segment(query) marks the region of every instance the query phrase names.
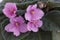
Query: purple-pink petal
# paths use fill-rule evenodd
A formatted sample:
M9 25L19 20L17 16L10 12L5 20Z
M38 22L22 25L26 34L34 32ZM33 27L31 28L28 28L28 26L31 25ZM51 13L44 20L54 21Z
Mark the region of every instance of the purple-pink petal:
M9 18L12 18L16 16L16 14L14 13L12 14L8 9L4 8L3 11L4 15Z
M16 3L6 3L5 6L5 8L11 9L12 8L16 10L17 10L17 8Z
M25 22L23 18L24 17L19 16L18 17L12 18L10 20L11 24L12 23L18 22L21 23L21 24Z
M28 31L31 31L31 24L32 23L28 22L27 27Z
M31 14L29 13L25 13L25 19L31 21Z
M43 11L39 9L35 9L34 12L36 13L32 14L32 19L30 20L37 20L41 19L44 15L44 12Z
M25 23L21 25L20 25L19 29L21 33L24 33L28 31L27 26Z
M26 12L29 12L31 7L33 6L31 5L29 5L26 10L28 11Z
M5 30L8 32L14 32L12 33L16 36L19 36L20 34L19 30L15 27L14 28L14 24L13 26L11 23L5 26Z
M27 27L28 30L30 31L37 32L38 31L38 27L37 27L33 24L30 22L28 22Z
M38 27L35 27L34 24L31 24L31 30L34 32L38 32Z
M37 8L37 4L33 5L29 5L27 8L27 12L28 12L33 9L36 9Z
M37 27L42 27L43 23L41 20L37 20L36 23L37 21L36 26Z
M5 26L5 30L8 32L12 32L13 27L14 28L12 24L10 22L9 24Z
M37 4L32 5L32 8L30 9L36 9L37 8Z
M13 33L15 36L19 36L20 35L20 31L15 29Z

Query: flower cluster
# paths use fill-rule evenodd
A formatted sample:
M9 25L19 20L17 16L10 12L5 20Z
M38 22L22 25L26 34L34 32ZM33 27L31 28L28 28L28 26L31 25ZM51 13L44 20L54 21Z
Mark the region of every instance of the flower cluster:
M37 4L31 5L28 6L26 10L25 17L25 19L29 21L26 25L25 21L22 16L19 15L19 16L16 15L17 7L15 3L6 3L4 9L3 10L3 14L4 12L5 16L9 18L10 23L9 24L5 26L5 30L8 32L14 32L12 33L16 36L19 36L21 34L19 33L24 33L28 31L30 31L37 32L39 27L41 27L43 23L42 20L39 20L44 16L44 12L41 10L37 8Z
M3 12L6 16L7 17L10 19L10 22L7 26L6 24L5 30L8 32L14 32L12 33L16 36L19 36L21 34L19 33L24 33L28 31L27 28L26 24L23 18L23 17L20 16L16 17L17 15L16 16L17 7L15 3L6 3L5 8L4 6Z
M44 12L41 10L37 8L37 4L33 5L29 5L27 9L27 12L25 14L25 19L29 21L27 25L27 29L30 31L37 32L39 27L41 27L43 23L40 19L44 16Z

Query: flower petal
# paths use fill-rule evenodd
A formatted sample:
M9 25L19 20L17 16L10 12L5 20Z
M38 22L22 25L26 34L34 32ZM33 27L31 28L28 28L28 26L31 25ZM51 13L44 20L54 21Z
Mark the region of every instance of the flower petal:
M21 33L17 30L15 28L13 33L15 36L19 36L20 34Z
M29 13L25 13L25 19L29 21L31 20L31 14Z
M20 34L19 30L13 25L11 23L9 24L5 27L5 30L8 32L14 32L12 33L16 36L19 36Z
M30 32L31 30L31 23L29 22L28 21L27 28Z
M35 9L35 14L32 15L32 20L37 20L41 19L44 15L44 12L43 11L39 9Z
M37 8L37 4L34 4L31 9L36 9Z
M29 12L31 7L33 6L31 5L30 4L27 8L27 12Z
M28 31L27 29L27 25L25 23L19 26L21 27L19 28L20 32L24 33Z
M37 32L38 31L38 27L37 27L33 24L30 22L28 22L27 27L28 30L30 31Z
M11 9L12 8L16 10L17 10L17 7L15 3L6 3L5 8Z
M9 10L6 8L3 9L3 13L4 13L6 17L11 18L15 17L16 15L17 14L9 15L11 14Z
M10 21L12 23L18 22L22 24L23 23L25 22L23 18L24 17L18 16L20 17L11 18Z
M36 27L42 27L43 23L41 20L37 20Z
M35 9L37 8L37 4L33 5L29 5L27 8L27 12L30 12L30 10Z
M14 28L12 24L11 23L5 26L5 30L8 32L13 32L12 28L13 29Z
M37 32L38 31L38 27L37 27L33 24L31 24L31 29L33 32Z

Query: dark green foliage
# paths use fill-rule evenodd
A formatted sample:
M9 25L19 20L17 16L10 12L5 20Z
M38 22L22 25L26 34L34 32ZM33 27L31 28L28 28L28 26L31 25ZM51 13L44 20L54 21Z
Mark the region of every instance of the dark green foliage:
M47 15L44 16L43 19L44 24L42 28L44 30L50 31L48 30L53 31L55 31L60 30L60 11L56 10L53 10L49 12L48 11Z

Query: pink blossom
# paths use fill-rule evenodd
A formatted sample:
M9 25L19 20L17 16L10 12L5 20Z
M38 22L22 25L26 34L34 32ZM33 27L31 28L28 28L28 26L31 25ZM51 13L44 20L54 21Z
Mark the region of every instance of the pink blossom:
M29 21L33 20L37 20L41 19L44 15L44 12L41 10L37 8L37 4L33 5L29 5L26 11L25 15L25 19Z
M16 16L17 7L15 3L6 3L4 7L3 12L6 16L6 17L11 18L12 18Z
M40 20L34 20L36 21L32 21L28 22L27 27L28 30L30 31L37 32L40 27L42 26L43 22Z
M28 31L27 29L27 25L24 23L24 19L20 16L18 17L12 18L10 19L10 23L9 24L5 26L5 30L8 32L14 32L12 33L16 36L19 36L21 34L19 33L24 33Z

